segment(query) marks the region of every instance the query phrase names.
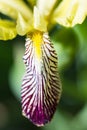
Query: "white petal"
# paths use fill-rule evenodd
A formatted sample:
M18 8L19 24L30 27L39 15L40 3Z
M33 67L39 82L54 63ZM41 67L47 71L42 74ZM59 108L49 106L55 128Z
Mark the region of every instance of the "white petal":
M34 28L40 31L45 31L43 32L47 31L47 21L43 18L45 17L41 16L40 11L36 8L38 7L34 7Z
M42 15L47 16L49 16L50 15L55 3L56 3L57 0L38 0L37 2L37 6Z

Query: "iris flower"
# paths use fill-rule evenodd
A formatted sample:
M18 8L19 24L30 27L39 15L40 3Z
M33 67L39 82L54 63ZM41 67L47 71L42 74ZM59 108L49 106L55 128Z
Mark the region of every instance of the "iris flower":
M22 0L0 0L0 12L3 14L8 16L8 19L0 19L0 40L7 40L15 38L17 34L22 36L26 35L25 49L25 53L23 57L24 62L26 66L26 72L22 81L21 95L22 103L22 112L24 116L31 120L34 124L38 126L42 126L47 123L51 120L55 111L61 95L61 84L58 72L58 60L57 55L48 33L50 31L51 27L58 23L59 24L66 27L72 27L77 24L81 24L84 20L87 14L87 1L85 0L63 0L59 2L58 0L39 0L35 1L27 0L27 4ZM29 7L30 3L32 7L33 5L33 12Z

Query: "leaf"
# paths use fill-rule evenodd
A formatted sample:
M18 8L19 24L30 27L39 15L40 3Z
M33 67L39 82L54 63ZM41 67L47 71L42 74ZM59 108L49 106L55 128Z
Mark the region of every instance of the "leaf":
M71 126L71 130L74 130L72 129L77 130L86 130L87 128L87 119L86 121L87 117L87 104L85 104L85 106L83 108L76 116L72 121L70 124Z
M19 101L21 97L20 93L21 87L21 83L22 79L25 69L22 59L22 57L24 53L24 46L21 45L23 45L22 42L24 41L19 40L18 39L17 44L14 44L13 49L13 53L14 63L11 68L9 74L9 78L10 88L15 97L16 97Z

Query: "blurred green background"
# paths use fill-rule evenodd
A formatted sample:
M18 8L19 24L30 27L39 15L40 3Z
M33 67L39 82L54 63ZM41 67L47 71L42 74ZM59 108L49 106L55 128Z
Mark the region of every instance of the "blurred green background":
M54 26L49 33L51 39L57 52L58 56L58 66L63 90L61 99L59 104L58 105L56 112L51 122L45 126L40 128L35 126L27 119L21 115L21 114L20 91L22 78L24 74L25 70L25 66L22 60L22 55L23 57L25 47L24 46L25 41L25 37L23 37L17 36L14 40L6 41L0 41L0 130L54 130L87 130L87 58L87 18L82 25L77 25L73 28L65 28L55 24L55 28Z

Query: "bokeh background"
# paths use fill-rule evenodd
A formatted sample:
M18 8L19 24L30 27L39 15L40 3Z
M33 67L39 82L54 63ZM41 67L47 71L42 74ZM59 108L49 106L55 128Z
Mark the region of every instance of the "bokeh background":
M22 62L22 57L24 53L25 45L24 47L25 41L25 37L23 37L17 36L15 39L7 41L0 41L0 130L87 130L87 18L82 25L76 25L75 27L71 28L65 28L61 26L57 25L56 25L50 30L49 34L58 55L58 66L63 90L60 102L57 107L56 113L55 114L51 122L45 126L40 128L35 126L27 119L21 115L21 110L20 93L22 77L23 77L25 71L25 67L23 61Z

